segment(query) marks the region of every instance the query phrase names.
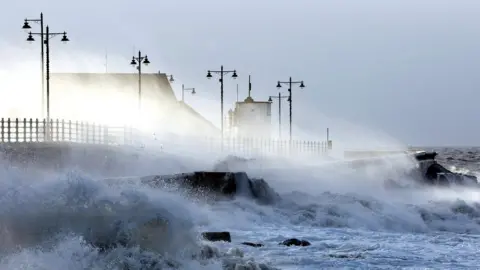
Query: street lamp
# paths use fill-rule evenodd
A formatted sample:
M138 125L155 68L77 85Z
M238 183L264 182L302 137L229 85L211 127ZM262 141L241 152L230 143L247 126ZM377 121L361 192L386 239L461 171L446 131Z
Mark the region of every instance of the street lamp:
M235 79L238 77L236 71L237 70L224 70L223 64L220 70L217 71L213 70L208 70L207 73L207 79L211 79L213 77L211 73L220 74L220 78L219 80L221 87L220 86L221 96L221 131L222 147L223 147L224 127L224 115L223 111L224 103L223 98L224 100L224 84L223 79L225 74L232 73L232 78Z
M185 89L184 84L182 84L182 101L184 104L184 92L187 91L191 91L191 94L194 95L196 94L195 88L186 88Z
M45 57L44 48L44 39L42 38L40 39L41 49L41 74L42 96L41 100L42 104L41 109L42 114L42 118L46 117L45 116L45 70L44 65L45 67L45 62L44 55ZM38 19L30 19L26 18L24 21L24 25L21 27L26 31L30 31L31 27L29 23L30 22L40 23L40 36L43 37L44 35L44 26L43 13L40 13L40 18Z
M163 73L160 71L158 71L158 74L164 74L167 78L170 83L174 82L175 81L173 75L165 73Z
M138 107L140 113L141 107L141 69L142 63L146 66L147 66L151 63L150 62L147 55L143 56L142 55L140 50L138 53L138 57L133 56L131 62L129 63L133 66L137 66L136 67L138 71Z
M289 81L284 82L280 81L278 81L277 86L277 88L281 88L282 86L282 84L287 84L289 88L288 89L289 95L288 99L289 105L289 137L290 143L292 140L292 86L295 84L299 84L299 87L303 89L305 86L303 81L292 81L292 76L291 78L290 76Z
M54 37L58 35L63 35L61 41L63 43L70 41L67 37L67 33L63 32L53 33L49 32L49 27L47 24L46 28L46 32L35 33L29 32L28 38L26 39L29 43L34 41L33 35L38 35L41 37L46 48L46 103L47 117L46 121L47 133L47 140L50 140L50 127L49 129L50 121L50 48L49 44L50 44L49 40Z
M282 99L289 98L288 96L282 96L280 92L279 91L278 96L269 96L268 102L269 101L271 103L274 101L271 99L278 99L278 117L279 135L279 139L281 139L281 104Z

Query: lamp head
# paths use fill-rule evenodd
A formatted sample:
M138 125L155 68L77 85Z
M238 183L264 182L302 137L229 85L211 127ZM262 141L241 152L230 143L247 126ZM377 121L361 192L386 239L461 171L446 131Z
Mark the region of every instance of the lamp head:
M273 101L271 95L268 100L268 102L272 103Z
M195 88L192 88L192 95L195 95L196 93Z
M149 59L148 61L148 56L146 55L144 59L143 64L148 66L150 63Z
M174 82L175 81L173 75L170 75L169 81L172 82Z
M279 80L276 87L278 88L281 88L281 85Z
M132 59L130 65L134 66L138 64L137 63L134 56L133 58L132 56Z
M35 39L33 37L31 32L29 32L28 39L27 37L26 41L31 43L35 41Z
M25 19L24 24L22 27L22 29L25 29L23 30L27 31L32 28L31 27L29 24L27 19Z
M300 88L303 88L301 89L305 88L304 82L302 81L301 80Z
M236 74L236 70L234 70L233 73L232 78L235 79L238 77L237 72Z
M63 36L61 40L61 42L66 43L70 40L68 39L67 36L66 32L63 32Z
M207 76L205 76L209 79L213 78L212 77L212 75L210 69L207 73Z

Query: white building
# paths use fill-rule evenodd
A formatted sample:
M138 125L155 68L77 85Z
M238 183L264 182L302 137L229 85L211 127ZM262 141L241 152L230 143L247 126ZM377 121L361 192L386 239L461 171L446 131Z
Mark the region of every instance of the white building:
M236 102L232 117L234 130L234 134L239 137L258 138L270 138L272 129L271 122L271 103L267 101L254 101L251 97L247 97L244 102Z

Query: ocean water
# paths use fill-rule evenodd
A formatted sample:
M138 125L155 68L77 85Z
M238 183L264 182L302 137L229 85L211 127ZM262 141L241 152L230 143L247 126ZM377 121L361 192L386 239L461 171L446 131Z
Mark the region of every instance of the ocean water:
M384 184L384 179L393 178L405 182L410 182L405 172L414 166L412 161L405 158L394 158L362 169L352 168L345 162L328 160L287 160L265 159L238 163L227 160L228 169L246 171L250 177L261 178L267 183L256 188L263 190L263 200L258 201L246 196L239 196L235 199L213 202L200 196L191 197L179 190L151 188L134 181L120 181L113 184L79 169L46 173L4 165L0 172L0 270L29 269L68 270L83 269L333 269L478 269L478 248L480 232L480 192L472 187L388 189ZM168 174L180 171L211 170L225 157L217 156L181 157L163 153L162 159L170 161L145 166L145 171ZM479 171L480 148L438 148L440 162L448 168L477 175ZM113 228L122 228L134 241L127 247L115 247L103 252L91 243L107 242L120 237ZM206 242L199 237L202 231L230 231L233 242ZM149 230L139 226L157 215L169 222L166 230ZM278 244L282 241L293 237L308 240L313 245L305 247L287 247ZM264 247L253 247L241 245L244 241L262 243ZM148 239L137 237L141 233L149 233Z

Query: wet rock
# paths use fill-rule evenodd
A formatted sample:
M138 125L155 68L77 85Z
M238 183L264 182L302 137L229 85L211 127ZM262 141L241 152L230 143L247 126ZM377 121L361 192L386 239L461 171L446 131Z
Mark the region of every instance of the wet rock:
M291 238L291 239L284 240L284 241L279 244L279 245L292 246L310 246L311 244L311 243L305 240L300 240L295 238Z
M260 243L247 242L243 242L240 244L254 247L261 247L264 245Z
M203 238L209 241L220 241L231 242L231 236L229 232L205 232L201 234Z
M256 199L257 203L270 205L275 203L281 200L281 199L280 195L273 190L264 179L258 179L254 178L249 180L249 185L252 192L252 196Z
M431 152L427 152L424 151L414 154L415 159L418 161L435 160L435 158L438 154L438 153L433 151Z
M236 179L240 177L242 173L216 172L199 171L199 172L188 173L165 176L149 176L141 178L142 183L155 187L176 186L196 191L201 191L212 192L229 196L235 195L237 191L237 183ZM246 174L243 173L247 179Z
M236 193L237 187L234 175L229 173L215 172L195 172L192 176L185 179L187 184L194 188L203 188L208 189L212 191L218 192L225 195L232 195Z
M148 176L140 178L142 183L156 188L181 188L191 195L195 196L198 195L205 196L216 199L232 198L236 196L242 196L254 199L258 204L273 204L280 200L280 196L269 186L267 182L262 179L250 179L245 172L219 172L197 171L199 172L160 176Z
M429 184L443 185L458 184L462 184L473 183L478 184L476 176L468 175L460 173L455 173L445 168L441 164L435 163L428 167L427 172L426 170L425 176Z

